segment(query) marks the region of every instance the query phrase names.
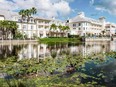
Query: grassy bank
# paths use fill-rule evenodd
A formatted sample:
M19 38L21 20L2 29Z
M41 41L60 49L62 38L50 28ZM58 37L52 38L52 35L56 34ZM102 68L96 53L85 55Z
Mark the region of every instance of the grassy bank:
M77 37L79 38L43 38L39 39L39 42L45 43L54 42L81 42L81 37Z

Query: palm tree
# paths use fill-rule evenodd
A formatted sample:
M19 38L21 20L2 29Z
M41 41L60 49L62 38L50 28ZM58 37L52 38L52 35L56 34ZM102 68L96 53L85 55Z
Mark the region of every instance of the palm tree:
M2 29L3 39L7 39L7 32L9 27L8 22L9 21L2 21L1 24Z
M31 10L32 15L38 14L37 13L37 9L34 7L32 7ZM37 30L38 30L36 25L36 35L37 37L38 35L38 31Z
M102 31L102 36L104 36L105 32L105 30Z
M20 10L19 13L20 16L21 14L21 23L23 20L23 18L24 20L26 16L25 11L26 10Z
M70 29L69 25L68 27L67 25L65 30L66 30L67 37L68 36L68 32Z
M2 32L2 35L3 39L8 39L9 32L10 33L11 33L11 31L13 35L15 35L15 33L14 33L12 32L14 32L16 32L16 31L18 27L16 23L17 22L10 21L4 20L6 21L0 21L0 28ZM14 36L12 36L14 37L16 36Z
M32 9L20 10L19 15L23 16L22 17L22 21L23 19L27 19L27 30L28 28L28 24L30 20L31 16L37 13L37 9L34 7L30 8ZM24 31L23 30L23 32L24 32Z
M13 36L13 38L15 38L18 26L16 23L17 22L11 21L10 22L10 30Z
M62 28L63 34L63 38L64 36L65 31L66 32L66 34L69 29L70 29L69 26L63 26Z
M0 21L0 25L1 37L3 40L3 21Z
M34 7L31 8L31 12L34 16L37 12L37 9Z
M58 27L60 31L61 34L61 32L63 27L64 26L60 25Z
M20 10L19 13L20 16L21 14L21 29L22 27L22 23L23 21L26 17L25 10ZM24 30L22 29L23 34L24 34ZM24 40L24 37L23 38Z
M27 23L28 23L32 14L30 9L26 9L25 12L25 14L27 18Z
M54 33L54 30L58 29L56 28L58 27L54 24L53 23L50 27L51 37L52 35L52 33ZM52 31L51 30L53 30L53 32ZM53 35L53 36L54 36L55 35Z

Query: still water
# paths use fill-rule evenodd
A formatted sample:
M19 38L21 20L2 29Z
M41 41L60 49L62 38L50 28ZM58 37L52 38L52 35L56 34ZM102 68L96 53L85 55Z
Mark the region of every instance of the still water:
M60 54L64 53L64 54L68 52L69 54L73 54L77 55L81 53L83 56L88 55L89 55L106 52L112 51L116 51L116 42L88 42L81 44L71 43L73 44L69 43L64 43L48 44L39 44L35 43L37 44L31 43L23 44L11 45L13 44L7 45L0 44L0 59L9 57L14 56L18 57L19 59L20 60L26 58L33 58L44 59L48 57L51 57L53 52L56 52L56 57L62 57L62 55Z
M112 51L116 51L116 41L112 41L110 42L86 42L81 44L71 43L63 43L45 44L39 44L35 43L19 44L15 45L9 44L11 45L5 45L1 44L0 47L0 60L4 59L8 57L16 56L18 59L18 60L34 58L39 59L45 60L47 58L63 58L65 54L66 55L78 56L80 54L85 57L88 56L98 55L97 57L99 58L101 57L101 61L97 61L95 64L96 60L94 60L94 59L90 61L84 63L84 67L79 67L76 71L76 72L80 72L85 74L91 77L86 78L82 78L80 77L82 81L80 82L85 83L95 81L99 84L103 85L103 84L108 87L116 87L116 60L115 58L107 57L107 58L103 56L99 56L99 54L103 54ZM91 78L93 77L96 77L94 78Z

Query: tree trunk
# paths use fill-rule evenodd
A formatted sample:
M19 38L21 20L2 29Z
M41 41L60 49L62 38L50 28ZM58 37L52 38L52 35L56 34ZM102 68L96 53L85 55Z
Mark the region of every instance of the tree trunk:
M15 37L16 33L15 29L12 30L13 40Z

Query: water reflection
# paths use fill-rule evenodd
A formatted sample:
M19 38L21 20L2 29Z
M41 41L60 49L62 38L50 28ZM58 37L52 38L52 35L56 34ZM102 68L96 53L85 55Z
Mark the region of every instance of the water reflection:
M90 62L85 63L84 69L82 66L78 71L85 74L89 76L90 76L92 77L83 78L82 81L83 83L87 83L89 81L90 82L94 81L98 83L98 84L105 85L105 87L116 87L116 59L112 58L106 58L105 61L101 62L99 61L97 65L95 62L95 60L94 60Z
M112 42L88 42L81 44L77 44L65 43L49 44L43 44L31 43L20 45L0 45L0 58L6 58L12 56L16 56L20 59L27 58L33 58L44 59L50 57L62 57L65 55L63 54L70 55L77 55L81 53L83 56L96 54L99 53L108 52L112 50L112 51L116 51L116 42L114 41Z

